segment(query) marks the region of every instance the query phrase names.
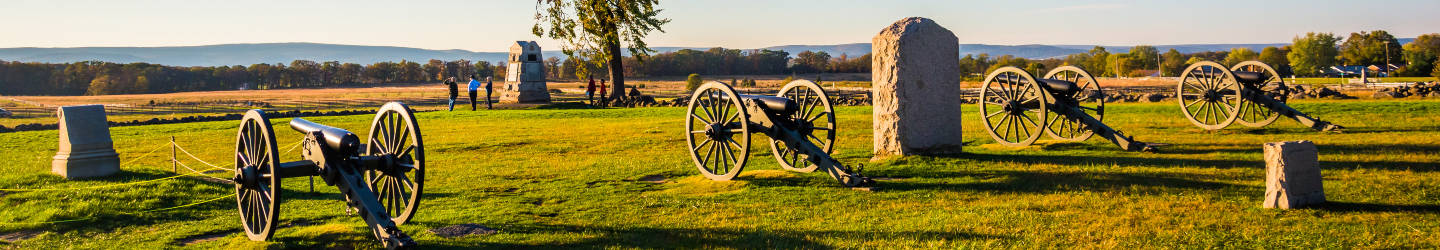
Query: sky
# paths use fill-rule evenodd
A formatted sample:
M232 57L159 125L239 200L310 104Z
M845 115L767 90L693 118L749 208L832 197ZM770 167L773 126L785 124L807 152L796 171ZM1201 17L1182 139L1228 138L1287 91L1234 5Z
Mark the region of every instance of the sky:
M820 45L868 42L879 30L899 19L912 16L929 17L956 34L960 42L1005 45L1038 44L1105 45L1232 43L1284 43L1305 32L1329 32L1344 36L1357 31L1383 29L1400 38L1440 32L1440 0L1198 0L1106 1L1020 0L998 1L880 0L662 0L658 6L671 22L645 40L652 46L723 47L744 49L783 45ZM531 34L537 5L532 0L410 1L255 0L245 1L190 0L119 0L97 1L53 0L0 0L0 47L182 46L239 43L303 42L487 51L505 51L513 40L535 40L548 49L558 49L558 42Z

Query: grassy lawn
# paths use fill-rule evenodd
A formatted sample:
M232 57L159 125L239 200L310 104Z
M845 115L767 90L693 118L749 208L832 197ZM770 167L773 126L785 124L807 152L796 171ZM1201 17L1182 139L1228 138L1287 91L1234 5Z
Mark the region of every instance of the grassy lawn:
M1043 142L1028 148L1003 148L984 135L974 105L965 106L966 153L943 157L907 157L871 163L870 107L840 107L837 158L848 164L863 164L867 175L881 177L876 192L845 189L821 173L800 174L780 171L761 138L753 142L749 167L736 181L718 182L701 178L684 150L682 108L579 110L510 110L479 112L428 112L419 114L428 159L425 195L416 218L400 228L428 247L711 248L947 248L968 247L1029 248L1058 246L1092 248L1433 248L1440 247L1440 123L1440 100L1398 99L1394 100L1297 100L1295 108L1349 128L1346 133L1319 133L1284 119L1265 129L1233 127L1209 133L1189 124L1171 102L1112 104L1106 118L1111 125L1145 142L1170 143L1159 154L1124 152L1098 137L1082 143ZM345 215L338 191L321 183L311 194L303 177L284 181L281 227L270 242L250 242L242 233L230 186L187 177L141 185L99 189L0 193L0 235L34 236L13 242L0 241L0 248L323 248L379 248L358 216ZM0 133L0 188L62 188L104 185L172 176L166 145L170 136L205 161L229 166L238 121L112 128L112 135L123 162L160 147L160 151L122 167L124 174L108 179L68 182L48 173L56 145L56 131ZM1319 144L1329 206L1285 211L1262 209L1264 178L1261 143L1285 140L1312 140ZM426 230L471 222L501 230L492 235L443 238ZM310 119L364 134L372 116L335 116ZM281 152L302 137L283 124L290 119L273 119ZM219 201L170 210L148 211L214 199ZM663 184L638 181L646 176L663 176ZM299 160L299 152L290 152L281 161Z

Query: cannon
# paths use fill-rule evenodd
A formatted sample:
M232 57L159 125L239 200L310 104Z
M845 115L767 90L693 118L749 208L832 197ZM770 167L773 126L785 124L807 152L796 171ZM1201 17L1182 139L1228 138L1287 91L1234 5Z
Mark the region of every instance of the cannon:
M1050 71L1042 78L1036 78L1030 73L1015 67L1007 67L997 69L986 77L980 92L982 121L991 137L1000 144L1008 146L1028 146L1037 141L1042 133L1063 141L1084 141L1097 134L1128 151L1155 152L1154 145L1137 141L1102 122L1105 114L1105 95L1095 78L1082 69L1072 66L1063 66Z
M279 162L273 129L263 110L249 110L242 119L236 142L234 185L243 228L248 238L257 241L264 241L272 236L277 225L282 197L280 184L283 178L319 176L327 184L337 187L341 192L350 212L358 213L369 226L373 234L386 247L391 249L415 247L416 243L397 227L414 218L424 185L424 149L420 130L410 108L400 102L391 102L382 106L372 122L365 142L349 131L296 118L289 122L290 127L304 135L302 156L304 160L292 162Z
M786 170L805 173L822 170L845 186L850 187L874 184L871 179L860 175L858 171L845 166L831 156L836 134L835 113L827 93L816 83L806 80L797 80L784 85L776 96L742 95L725 83L712 81L698 87L690 99L685 120L686 124L687 142L692 160L704 176L713 180L730 180L739 174L747 162L751 141L751 134L759 133L768 136L772 153L782 168Z
M1290 94L1289 89L1274 68L1262 62L1256 61L1246 61L1227 68L1217 62L1203 61L1191 65L1184 71L1177 86L1176 93L1178 104L1186 118L1195 125L1207 130L1219 130L1236 122L1249 127L1262 127L1271 124L1281 116L1291 118L1310 128L1321 131L1340 131L1344 127L1311 117L1284 104Z

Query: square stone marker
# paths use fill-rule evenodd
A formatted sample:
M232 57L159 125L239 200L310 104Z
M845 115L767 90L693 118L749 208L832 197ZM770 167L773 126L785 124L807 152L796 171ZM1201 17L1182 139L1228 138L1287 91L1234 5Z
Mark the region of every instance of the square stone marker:
M1263 208L1273 208L1288 209L1323 203L1326 201L1323 190L1321 171L1318 162L1318 152L1312 141L1289 141L1287 142L1273 142L1264 144L1264 154L1266 165L1266 188Z
M59 120L59 145L57 154L53 157L52 172L68 179L108 176L119 172L119 160L109 133L105 111L103 105L85 105L81 106L67 106L58 108L57 113Z
M889 156L954 153L959 153L963 143L961 125L961 105L958 68L959 48L957 37L949 30L926 18L910 17L900 20L888 26L872 39L872 84L874 154L877 159Z

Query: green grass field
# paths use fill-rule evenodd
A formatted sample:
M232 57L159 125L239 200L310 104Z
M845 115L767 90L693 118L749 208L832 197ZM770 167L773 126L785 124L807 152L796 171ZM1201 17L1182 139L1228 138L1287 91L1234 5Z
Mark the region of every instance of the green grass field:
M881 177L875 191L845 189L821 173L802 174L780 171L761 138L752 143L751 163L736 181L718 182L702 178L686 154L682 108L509 110L480 112L428 112L419 114L428 160L425 195L416 218L401 228L425 246L444 248L562 247L567 248L996 248L1437 248L1440 243L1440 100L1397 99L1333 101L1301 100L1295 108L1350 128L1346 133L1317 133L1286 119L1262 129L1238 127L1208 133L1186 122L1172 102L1111 104L1106 121L1142 141L1171 144L1157 154L1122 151L1098 137L1083 143L1042 142L1026 149L997 146L983 131L973 105L965 106L966 153L943 157L907 157L871 163L870 107L840 107L837 155L846 164L863 164L867 175ZM346 215L336 189L320 183L316 193L309 193L303 177L284 181L281 227L270 242L251 242L242 233L230 186L188 177L115 188L0 193L0 238L19 235L29 239L0 242L0 248L371 248L380 247L357 216ZM116 127L111 132L123 162L160 147L160 151L122 167L124 173L113 178L68 182L48 173L56 145L56 131L0 133L0 188L67 188L105 185L173 176L168 161L169 136L206 161L229 166L238 121ZM1261 209L1265 181L1261 143L1286 140L1313 140L1319 147L1329 205L1288 211ZM473 222L501 230L491 235L442 238L427 229ZM310 119L364 134L371 116L335 116ZM302 137L283 124L290 119L274 119L281 151ZM216 202L162 211L151 211L218 198ZM663 184L638 181L646 176L663 176ZM298 160L299 152L283 154L283 161Z

